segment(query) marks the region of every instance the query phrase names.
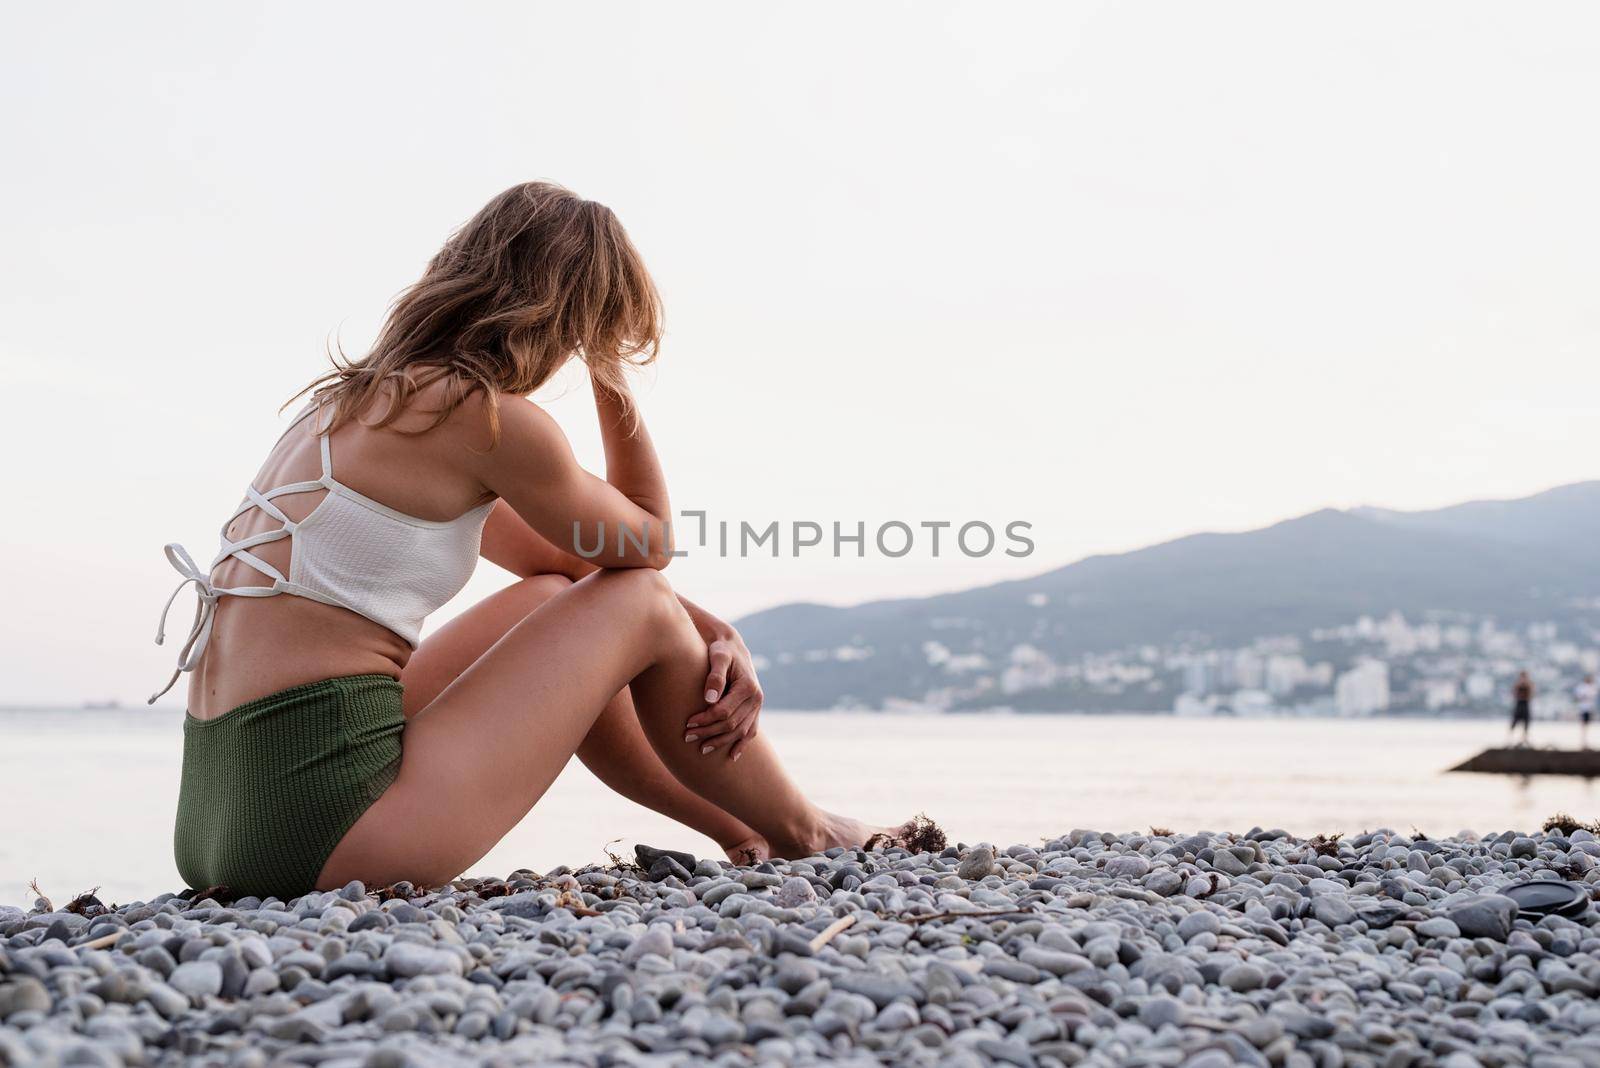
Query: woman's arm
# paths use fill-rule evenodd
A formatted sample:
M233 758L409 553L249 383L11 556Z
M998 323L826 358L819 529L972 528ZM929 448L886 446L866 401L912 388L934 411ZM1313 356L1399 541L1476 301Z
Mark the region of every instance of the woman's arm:
M532 403L510 396L500 398L500 441L492 448L473 457L479 479L554 550L595 567L665 567L671 559L668 531L670 509L664 479L648 434L642 424L629 429L620 396L597 387L596 405L606 452L607 478L602 480L579 465L564 434L552 418ZM506 554L491 536L490 560Z
M560 549L532 529L504 499L496 502L483 529L480 550L480 556L521 578L542 574L561 575L575 581L599 569L596 565Z
M634 418L630 427L628 399L595 381L591 380L604 449L607 481L653 517L664 523L670 521L671 511L665 477L643 418Z

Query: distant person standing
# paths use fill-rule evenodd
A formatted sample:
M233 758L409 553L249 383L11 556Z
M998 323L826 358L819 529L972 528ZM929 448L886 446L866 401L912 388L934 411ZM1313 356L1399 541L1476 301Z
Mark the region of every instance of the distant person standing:
M1587 749L1587 730L1596 710L1597 700L1600 700L1600 685L1597 685L1593 674L1588 674L1574 689L1574 697L1580 721L1580 747Z
M1528 744L1531 718L1531 703L1534 692L1534 684L1526 670L1520 672L1513 686L1513 708L1510 728L1513 735L1520 724L1522 731L1522 744Z

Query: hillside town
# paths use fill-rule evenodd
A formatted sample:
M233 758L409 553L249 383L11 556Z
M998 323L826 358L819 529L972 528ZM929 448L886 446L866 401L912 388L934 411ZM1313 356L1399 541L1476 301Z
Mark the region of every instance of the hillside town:
M1573 690L1585 676L1600 672L1600 633L1575 634L1551 622L1512 626L1458 613L1438 613L1414 621L1395 611L1382 619L1368 616L1303 635L1270 635L1236 648L1209 647L1201 637L1168 646L1147 645L1112 652L1057 659L1033 644L1017 644L1003 653L927 640L921 651L941 681L926 692L884 701L884 709L920 708L947 711L998 709L1044 712L1166 712L1182 716L1299 716L1354 717L1385 715L1503 716L1512 701L1512 689L1519 672L1527 671L1534 685L1533 718L1566 719L1577 716ZM813 659L866 659L871 650L852 646L811 655Z

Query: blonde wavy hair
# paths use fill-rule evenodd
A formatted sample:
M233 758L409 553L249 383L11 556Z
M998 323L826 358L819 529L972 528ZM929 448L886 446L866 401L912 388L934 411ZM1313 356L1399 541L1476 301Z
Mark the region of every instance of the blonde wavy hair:
M371 351L355 361L330 350L331 367L288 402L309 394L320 407L333 409L329 429L368 413L362 422L375 428L393 424L420 390L444 381L443 402L432 410L433 422L413 433L434 429L475 392L487 396L493 440L498 441L498 394L530 395L574 357L582 359L598 387L614 390L627 402L623 379L627 369L654 361L662 330L662 305L655 285L621 223L609 208L552 183L528 182L504 190L450 237L419 279L397 298Z

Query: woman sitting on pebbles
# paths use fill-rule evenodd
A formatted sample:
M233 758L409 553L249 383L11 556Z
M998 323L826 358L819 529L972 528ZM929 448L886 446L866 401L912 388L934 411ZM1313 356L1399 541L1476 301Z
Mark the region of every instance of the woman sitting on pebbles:
M172 682L191 671L175 843L179 873L193 886L284 897L350 882L443 884L479 859L531 809L574 753L612 789L711 836L737 861L806 855L834 846L858 846L880 829L821 811L801 794L756 726L762 698L747 648L731 626L674 593L661 573L670 559L666 481L625 382L626 367L653 359L660 332L659 295L613 212L551 184L529 183L504 191L455 234L393 308L372 351L308 385L310 403L269 454L222 533L220 552L204 570L176 543L165 552L200 600ZM574 357L587 365L605 448L606 478L580 468L556 422L526 398ZM423 618L461 591L481 555L521 577L419 642Z

